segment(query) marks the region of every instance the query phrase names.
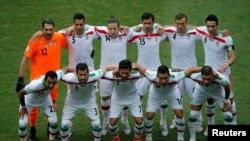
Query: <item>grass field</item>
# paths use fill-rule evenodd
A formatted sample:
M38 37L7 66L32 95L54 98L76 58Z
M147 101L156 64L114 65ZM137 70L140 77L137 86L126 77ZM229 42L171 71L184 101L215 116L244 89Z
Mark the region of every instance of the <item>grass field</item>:
M0 88L0 95L1 99L0 106L0 134L1 140L10 141L18 141L18 109L19 103L15 89L20 63L25 48L29 39L33 33L41 29L41 21L46 18L51 18L55 20L57 30L64 28L72 24L72 17L75 12L82 12L86 17L86 22L91 25L105 25L110 16L114 16L118 18L122 25L134 26L140 23L142 13L149 11L155 14L155 21L163 25L173 24L175 15L180 12L185 13L189 18L190 25L204 25L204 21L207 15L212 13L218 15L220 29L228 29L234 40L234 44L236 48L237 62L231 67L235 94L235 99L237 106L238 124L250 124L249 120L250 114L249 112L250 104L248 100L250 91L248 80L250 79L249 70L249 54L250 50L248 40L250 31L249 26L250 17L249 14L250 0L209 0L181 0L177 1L165 0L119 0L115 1L101 0L87 0L83 1L63 0L14 0L12 1L0 0L0 24L1 28L0 33ZM93 140L91 132L90 122L83 116L82 112L79 112L73 122L71 141L86 141ZM158 141L171 141L176 140L176 131L172 129L167 137L161 136L159 125L159 114L156 115L153 133L153 138ZM46 129L46 118L40 113L37 125L37 135L38 141L43 141L47 140ZM162 42L161 47L161 62L170 66L170 52L168 43ZM66 94L66 88L64 84L60 84L60 94L58 102L58 118L60 126L62 108ZM94 46L96 52L95 61L96 68L99 68L100 54L100 41L96 40ZM199 66L203 64L204 58L201 42L197 42L197 54ZM128 58L133 61L136 61L137 55L136 47L133 44L128 50ZM185 97L184 103L186 123L189 111L189 97ZM68 63L68 58L67 51L62 51L62 67ZM131 141L134 135L125 136L120 127L120 136L123 141ZM223 120L221 114L217 108L216 115L216 123L222 124ZM197 133L197 140L203 141L207 140L202 133ZM169 110L168 122L169 124L174 114ZM110 140L110 135L102 136L102 141L106 141ZM189 139L188 127L186 125L185 140ZM27 72L25 78L27 84L28 76L29 72ZM146 97L143 100L145 110ZM134 122L130 119L131 127ZM206 121L205 115L203 112L204 121Z

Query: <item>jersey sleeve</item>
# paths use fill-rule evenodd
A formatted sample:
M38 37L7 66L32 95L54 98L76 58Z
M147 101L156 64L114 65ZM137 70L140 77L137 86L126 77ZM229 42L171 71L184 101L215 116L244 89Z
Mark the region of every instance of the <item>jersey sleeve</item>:
M97 69L99 70L92 71L90 72L88 76L89 76L88 79L88 81L92 81L100 79L104 74L104 71L101 69Z
M64 76L64 72L62 70L58 70L56 71L57 77L57 81L60 81L63 76Z
M214 80L219 83L223 86L228 86L230 83L226 76L218 72L217 72L219 75L220 76L216 79Z
M157 76L157 72L156 71L146 70L144 74L145 77L151 81L156 80Z
M28 43L28 44L24 52L25 56L28 56L26 57L30 58L34 55L36 51L36 47L37 41L33 40L30 40Z
M177 82L185 78L186 76L184 71L179 71L181 72L170 72L169 80L170 79L173 81Z

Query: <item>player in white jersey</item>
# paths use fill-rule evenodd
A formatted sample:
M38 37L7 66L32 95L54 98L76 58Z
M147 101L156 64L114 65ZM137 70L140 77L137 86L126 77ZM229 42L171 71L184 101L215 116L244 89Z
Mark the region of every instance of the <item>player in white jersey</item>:
M188 141L196 141L196 128L195 130L197 118L201 109L202 105L206 102L207 99L212 98L213 98L220 107L224 117L224 124L228 125L232 125L233 123L233 117L231 111L231 103L229 99L230 91L231 93L230 83L226 76L218 72L213 70L211 66L204 66L201 71L201 73L194 74L189 77L191 78L197 82L194 90L193 97L191 103L191 109L189 117L189 121L188 123L190 135L190 140Z
M98 38L98 36L96 32L95 31L94 26L92 26L85 24L85 16L81 13L75 13L73 17L73 24L72 33L71 31L69 35L68 32L70 31L66 30L61 30L58 32L62 33L65 37L67 41L67 47L69 54L69 66L73 68L75 68L78 63L86 63L88 66L90 71L95 70L94 67L94 63L93 56L94 58L93 40Z
M50 93L54 87L64 74L70 71L74 71L69 67L65 67L60 70L54 71L49 71L44 75L38 78L33 80L21 90L20 90L18 94L20 102L19 115L19 126L18 133L21 141L26 141L27 129L26 130L28 123L28 115L34 107L39 107L44 114L48 117L48 120L50 124L49 129L50 134L49 135L49 141L53 141L54 140L57 133L57 117L55 109L54 109L52 100L50 96Z
M165 40L166 36L165 34L161 35L159 33L157 29L154 25L154 16L153 14L149 12L144 12L141 18L142 24L142 30L138 32L139 31L134 31L130 40L129 41L130 43L134 43L137 45L138 51L138 56L137 63L147 68L152 70L156 70L161 64L160 55L159 50L161 41ZM136 86L138 90L139 95L144 96L148 91L150 83L145 77L144 77L137 81ZM160 124L162 131L162 135L166 136L168 133L166 123L166 109L165 105L162 105L162 108L164 108L161 112L161 120Z
M183 113L183 109L182 100L180 92L177 87L177 83L186 77L191 75L191 74L196 72L200 72L201 68L202 67L192 67L185 70L186 71L174 72L170 71L167 66L163 65L159 66L157 70L150 70L140 65L136 64L134 64L135 69L138 69L140 73L142 73L152 84L150 86L146 112L145 126L146 136L146 141L152 141L152 133L154 116L156 111L163 101L167 100L170 104L172 109L176 116L177 130L178 134L177 139L177 141L184 141L185 122Z
M200 36L199 38L197 31L194 29L187 28L188 23L188 19L186 15L182 13L180 13L175 16L175 25L164 28L165 33L167 36L167 40L170 44L171 50L171 68L173 68L188 69L186 68L197 66L197 63L195 51L195 45L197 40L200 40ZM186 93L188 94L191 99L194 88L195 84L195 82L188 78L185 78L178 82L178 87L182 96ZM197 131L200 132L203 130L202 121L202 117L200 113L200 115L197 124ZM174 129L176 126L176 119L174 118L171 125L170 124L170 129Z
M76 66L76 72L74 73L69 73L65 75L62 77L62 81L66 82L69 86L63 110L62 120L60 134L61 132L61 137L62 141L68 141L68 138L72 124L71 120L73 119L76 114L77 110L82 110L86 112L86 116L91 120L92 130L94 141L100 141L101 139L101 124L100 122L98 106L95 97L95 89L94 87L96 83L105 73L107 71L115 69L117 67L112 66L101 69L94 71L90 71L89 73L89 69L86 63L78 63Z
M118 120L120 114L124 108L125 106L126 108L127 106L135 120L134 131L135 132L133 141L141 141L141 136L143 132L143 112L139 95L137 94L137 90L135 84L137 80L141 77L144 77L137 71L132 71L132 62L126 59L119 62L119 66L117 71L115 73L111 71L106 73L103 78L109 80L107 81L111 81L113 86L114 86L112 93L111 100L110 115L109 124L109 128L112 135L112 141L120 141L120 138L118 132L118 128L117 124Z
M204 48L205 58L205 65L209 65L210 66L215 70L217 70L227 76L231 83L231 89L232 89L232 82L230 68L229 66L233 65L236 60L236 56L234 50L233 40L232 40L231 36L225 37L224 38L222 32L218 32L218 18L214 15L210 15L206 18L205 22L206 26L196 28L197 31L201 37ZM214 124L214 111L215 104L214 102L211 98L207 103L207 108L208 124ZM234 124L237 124L236 117L236 105L234 100L233 99L234 94L232 90L231 91L230 98L230 100L232 104L232 111L234 119ZM205 130L204 135L207 135L207 132Z
M127 43L129 38L132 31L126 33L124 32L119 31L120 26L119 22L116 18L112 17L108 20L108 22L107 26L95 27L95 29L101 40L101 55L100 68L106 65L113 64L118 65L118 63L122 60L127 58ZM110 81L101 79L100 82L100 94L102 99L101 100L101 104L103 116L104 117L102 127L102 135L106 135L108 131L108 127L110 110L110 98L112 91L112 82ZM122 120L124 127L124 131L126 134L130 134L130 129L128 119L127 117L128 113L127 107L126 106L124 110L122 113Z

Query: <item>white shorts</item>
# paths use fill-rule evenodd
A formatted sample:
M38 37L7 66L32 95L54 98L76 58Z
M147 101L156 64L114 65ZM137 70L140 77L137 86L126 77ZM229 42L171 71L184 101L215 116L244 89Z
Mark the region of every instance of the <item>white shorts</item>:
M187 78L185 78L181 80L177 83L178 89L180 90L180 94L183 96L186 92L188 94L191 99L194 89L195 85L195 81L192 81L194 80Z
M221 89L217 89L209 93L210 92L205 92L203 89L198 86L197 88L196 86L193 94L193 97L191 103L193 105L201 105L205 103L207 99L212 98L213 98L220 107L221 108L223 108L225 97L225 93L223 88ZM196 85L198 85L197 83Z
M25 98L25 103L28 114L29 113L31 112L33 108L38 107L42 113L43 112L46 116L50 117L54 117L57 118L56 112L54 108L52 100L49 94L48 96L38 101L38 100L31 99L29 98Z
M112 103L111 101L110 112L110 118L118 118L121 112L123 111L124 107L128 107L128 109L131 113L133 116L134 117L143 117L143 112L142 108L141 101L137 101L127 105L122 105L118 103L120 102L116 102Z
M141 77L143 78L138 79L135 85L136 85L137 91L138 89L138 94L142 96L146 94L149 90L149 85L150 87L151 83L146 77Z
M66 98L63 110L62 117L63 120L71 119L75 116L77 111L79 110L83 110L86 114L86 116L92 120L99 120L99 113L98 106L94 99L89 101L88 103L84 103L77 99L71 100L73 99Z
M101 97L106 97L111 96L113 89L113 82L109 80L101 79L100 80L100 93Z
M169 103L170 104L172 109L183 109L183 105L181 96L178 89L176 89L170 93L161 94L150 91L149 94L147 104L146 112L156 112L161 105L161 103L165 101L166 99L168 104Z

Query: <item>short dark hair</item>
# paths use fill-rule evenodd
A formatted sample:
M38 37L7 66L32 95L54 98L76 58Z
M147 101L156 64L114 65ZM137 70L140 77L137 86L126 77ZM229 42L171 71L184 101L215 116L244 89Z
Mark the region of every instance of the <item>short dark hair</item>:
M209 21L213 21L217 23L215 24L218 25L218 19L216 15L212 14L208 15L208 16L205 20L205 22Z
M53 25L54 28L55 25L53 20L48 18L49 19L44 19L42 23L42 25L43 29L45 24L49 24Z
M169 76L169 69L166 65L162 65L160 66L159 66L157 70L157 74L163 74L167 73Z
M186 21L188 21L188 17L183 13L180 13L175 16L175 20L179 20L183 18L186 18Z
M203 66L201 70L201 74L204 75L213 75L213 70L211 66Z
M153 14L149 12L145 12L145 14L144 12L141 18L142 22L144 19L150 19L151 18L153 22L154 20L154 15Z
M46 81L48 77L52 78L53 79L58 77L56 72L54 71L47 71L45 75L45 79Z
M80 69L82 71L87 69L87 72L89 72L89 69L87 64L85 63L78 63L76 66L76 74Z
M107 23L109 24L110 23L117 23L119 27L120 24L118 19L117 19L113 16L111 16Z
M128 69L132 70L132 62L130 60L126 59L119 62L119 69Z
M76 19L80 20L78 19L83 19L85 22L85 16L81 13L76 13L75 15L74 13L73 19L73 23Z

